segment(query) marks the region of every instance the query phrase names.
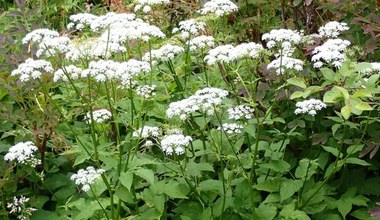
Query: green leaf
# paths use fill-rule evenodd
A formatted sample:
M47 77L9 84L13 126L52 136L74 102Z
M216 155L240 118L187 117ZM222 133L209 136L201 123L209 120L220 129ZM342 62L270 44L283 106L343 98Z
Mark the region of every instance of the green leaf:
M290 164L283 160L272 160L267 163L259 165L261 166L259 167L270 169L276 172L282 173L284 172L288 172L290 168Z
M291 95L290 99L295 99L303 96L304 94L305 93L301 91L297 91L295 92Z
M357 91L352 95L352 97L356 97L360 98L365 97L373 97L371 92L370 92L366 89L361 89Z
M128 189L130 191L133 181L133 173L131 172L123 172L122 174L121 172L119 179L122 185Z
M354 164L364 166L368 166L372 165L364 160L357 158L348 158L347 160L346 158L346 163L350 164Z
M344 88L339 86L335 86L334 88L338 89L342 94L345 100L348 100L349 99L349 95L348 91Z
M208 180L202 181L199 185L199 190L202 191L217 191L221 194L223 194L223 184L221 180L217 180L209 179Z
M333 89L325 93L324 97L323 98L323 102L326 103L334 103L338 101L340 97L341 98L342 97L342 93L334 87Z
M320 70L324 77L326 79L331 82L335 82L334 81L335 72L328 68L321 68Z
M281 202L291 197L296 192L301 189L301 188L303 185L303 181L299 180L286 180L281 184L280 193Z
M369 111L373 110L373 109L369 104L365 102L363 102L359 103L360 104L354 106L354 108L364 111Z
M289 84L297 86L303 88L304 90L307 86L303 80L304 79L302 79L298 77L294 77L287 80L287 81Z
M364 62L360 62L362 63L357 63L355 66L354 70L355 72L359 72L370 68L372 67L372 64L370 63Z
M336 157L338 157L339 152L336 148L327 146L322 146L324 150L332 154Z
M165 184L165 186L164 193L170 197L173 198L185 199L188 198L187 195L190 190L187 186L188 185L178 183L177 181L172 180Z
M153 171L148 169L142 168L138 168L138 169L133 171L134 174L144 179L149 183L152 185L154 185L154 175Z
M260 207L255 208L255 213L256 217L252 219L270 220L274 219L277 213L277 207L271 204L263 204L263 203L258 206Z
M352 107L347 105L341 108L341 113L343 117L347 120L350 116L352 109Z
M281 183L284 181L281 179L272 179L274 180L269 179L271 180L265 180L253 186L253 188L257 189L258 190L269 192L278 192L280 191Z
M190 176L198 176L202 175L202 171L207 171L214 172L213 166L211 164L207 163L196 163L192 161L188 163L186 169L186 173Z
M360 145L352 145L349 147L348 147L346 151L348 155L355 154L357 152L361 151L364 147L364 145L362 144L358 144Z

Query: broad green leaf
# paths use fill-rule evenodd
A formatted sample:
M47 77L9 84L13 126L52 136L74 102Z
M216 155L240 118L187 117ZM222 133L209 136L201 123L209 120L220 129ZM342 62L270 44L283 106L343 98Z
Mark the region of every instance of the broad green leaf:
M274 219L277 213L277 209L275 205L269 204L263 204L263 203L258 206L260 207L255 208L255 214L256 216L252 219L270 220Z
M371 92L370 92L366 89L361 89L357 91L352 95L352 97L356 97L360 98L365 97L373 97Z
M133 171L134 174L144 179L149 183L152 185L154 184L154 174L152 170L147 169L143 168L139 168L139 169Z
M285 180L281 185L280 192L281 202L291 197L296 192L301 189L301 188L303 185L303 181L301 180Z
M207 163L197 163L192 161L188 163L186 169L186 173L190 176L198 176L202 174L202 171L207 171L214 172L213 166L211 164Z
M349 99L349 95L348 91L344 88L339 86L335 86L334 88L338 89L342 94L345 100L348 100Z
M302 79L298 77L294 77L287 80L287 81L289 84L297 86L303 88L304 90L307 86L303 80L304 79Z
M316 173L318 167L318 163L315 162L317 161L313 161L305 158L299 161L299 165L296 170L295 175L296 178L303 180L306 178L306 180L310 179L310 177ZM307 175L307 178L306 176Z
M221 194L223 194L223 184L221 180L217 180L209 179L208 180L202 181L199 185L199 190L202 191L217 191Z
M133 181L133 173L131 172L123 172L122 174L121 172L119 179L122 185L128 189L130 191Z
M333 89L325 93L324 97L323 98L323 102L326 103L334 103L338 101L338 99L342 97L342 93L334 87Z
M352 145L349 147L348 147L346 151L348 155L350 155L360 151L364 148L364 144L361 144L357 145Z
M290 168L290 164L283 160L271 160L267 163L261 164L260 167L270 169L276 172L281 172L279 173L288 172Z
M324 77L326 79L331 82L335 82L334 81L335 72L332 70L328 68L321 68L320 70Z
M272 180L265 180L253 186L253 188L254 188L261 191L271 192L279 192L281 184L284 181L281 179L274 179Z
M362 63L357 63L355 66L354 70L355 72L359 72L370 68L372 67L372 64L370 63L364 62L360 62Z
M352 107L348 105L345 106L341 108L341 113L343 117L347 120L350 116L351 115Z
M373 109L369 104L365 102L363 102L359 103L360 104L354 106L354 108L364 111L369 111L373 110Z
M326 146L322 146L324 150L332 154L336 157L338 157L339 152L338 149L334 148L335 147Z
M354 164L364 166L368 166L372 165L364 160L357 158L348 158L347 160L346 158L346 163L350 164Z
M294 92L291 96L290 99L295 99L303 96L304 92L300 91L298 91Z
M170 197L173 198L180 198L184 199L188 198L187 195L190 190L187 185L178 183L177 181L171 180L165 186L164 193Z

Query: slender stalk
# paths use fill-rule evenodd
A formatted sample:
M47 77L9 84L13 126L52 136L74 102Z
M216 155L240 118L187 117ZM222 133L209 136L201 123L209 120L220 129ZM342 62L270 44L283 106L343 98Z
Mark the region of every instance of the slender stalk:
M99 205L106 216L107 219L109 220L110 219L106 211L103 206L98 199L91 186L90 185L90 190L92 193L96 201Z

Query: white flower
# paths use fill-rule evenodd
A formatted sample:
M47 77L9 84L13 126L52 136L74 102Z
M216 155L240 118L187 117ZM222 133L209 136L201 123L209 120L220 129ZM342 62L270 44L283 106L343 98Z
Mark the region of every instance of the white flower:
M103 123L111 119L112 115L110 111L106 109L98 109L100 110L95 110L92 112L93 116L93 118L94 122L99 123ZM91 124L91 117L90 113L87 113L85 117L84 116L84 121L89 124L90 122Z
M34 167L41 163L42 162L38 159L37 159L35 154L38 150L38 149L33 142L30 141L26 142L22 142L18 143L10 148L7 154L5 155L4 160L9 162L12 161L17 161L17 163L31 165L29 166Z
M146 13L150 12L151 8L151 7L159 5L169 4L171 2L168 0L137 0L137 3L134 9L135 12L139 11L141 8L145 14Z
M243 119L243 118L248 120L252 118L254 110L254 109L248 106L244 105L240 105L232 107L227 110L229 117L229 119L240 120L238 119Z
M207 64L209 65L213 65L218 62L227 63L246 57L255 58L259 56L260 52L264 50L264 48L259 44L253 43L255 42L251 42L249 43L243 43L235 47L231 45L222 45L210 50L204 59Z
M311 59L314 64L314 68L320 68L324 63L328 63L338 68L342 65L342 63L345 59L344 52L350 44L351 43L347 40L337 39L329 39L322 45L315 48L312 53L314 54Z
M272 30L268 33L263 34L262 39L266 41L267 42L267 46L270 50L271 49L276 47L279 51L280 52L275 55L278 56L286 56L288 57L292 55L295 49L294 46L295 45L300 43L302 39L303 34L296 31L291 30L287 29L274 29L276 30Z
M133 137L137 137L146 138L153 136L151 137L158 137L159 135L159 129L158 127L150 126L144 126L143 128L139 128L139 129L133 132Z
M59 33L55 31L47 29L37 29L29 33L22 39L22 43L25 44L26 44L30 42L35 43L41 43L45 38L48 39L53 39L59 37Z
M279 57L267 65L267 69L276 69L276 73L279 74L283 74L286 72L284 71L291 70L298 71L298 72L303 70L303 64L304 64L302 60L292 58L288 57Z
M95 180L101 176L105 171L106 170L100 169L96 170L94 167L90 166L85 169L82 169L78 170L77 174L73 174L71 177L71 180L75 182L75 184L79 186L82 185L82 190L86 192L90 190L90 185L94 183Z
M349 28L347 24L348 23L333 21L327 23L326 24L318 29L319 35L328 38L337 38L341 33L342 32L348 30Z
M200 13L204 15L207 14L212 14L218 17L230 14L238 10L238 8L234 3L229 0L212 0L205 3L202 9L199 10Z
M193 95L185 99L175 102L170 103L166 113L169 118L171 118L178 115L181 120L186 120L189 114L194 112L199 111L208 115L214 115L214 107L221 104L223 98L225 98L228 94L228 92L224 90L216 88L205 88L198 91Z
M132 21L136 20L136 16L133 14L122 13L118 14L113 12L110 12L106 14L101 16L97 16L97 18L90 23L90 28L95 32L96 32L107 29L111 29L115 27L120 27Z
M186 45L189 45L191 51L194 51L198 49L203 49L207 47L211 47L210 48L214 47L214 38L211 36L207 36L203 35L194 38L189 41L187 41Z
M93 22L99 17L97 16L92 14L86 13L81 13L73 15L72 15L69 17L72 22L67 25L68 30L69 29L73 29L74 28L78 30L82 30L84 27L85 26L90 26L92 22Z
M366 75L370 75L376 73L376 74L380 74L380 63L378 62L373 62L375 63L370 63L371 65L371 67L358 72L361 74Z
M320 109L328 107L326 105L326 104L319 100L315 99L311 99L300 102L297 102L296 105L297 109L296 107L295 114L297 114L306 113L313 116L317 114L317 111L322 110Z
M69 75L72 80L78 79L80 77L82 70L82 69L73 65L68 65L70 66L66 66L61 69L57 70L54 74L53 81L56 82L60 81L61 80L66 82L69 81L65 73Z
M137 95L141 96L146 99L150 98L151 97L156 95L155 91L156 87L156 85L144 85L142 86L138 86L136 89L136 91Z
M20 198L17 198L15 195L13 198L13 202L11 203L7 203L7 208L11 210L10 211L9 213L13 213L18 214L17 219L24 220L29 219L29 216L31 216L33 212L37 210L37 209L29 207L30 208L26 208L26 204L29 200L29 198L27 198L24 196L20 196Z
M86 77L90 76L94 78L98 82L103 82L107 80L120 80L122 85L127 86L130 84L130 80L141 73L148 72L150 71L150 67L149 63L143 61L139 61L134 59L131 59L126 62L119 63L111 60L107 60L91 61L88 69L82 71L81 77Z
M27 82L31 80L32 79L40 79L42 75L43 72L48 73L54 72L51 63L47 61L43 60L34 60L30 58L23 63L18 66L18 68L12 71L11 76L20 75L20 78L19 78L21 82Z
M109 41L109 42L103 40L99 38L95 39L90 39L84 42L79 42L73 45L70 50L66 54L66 58L73 62L75 62L81 60L95 60L103 58L109 58L113 53L122 52L126 52L127 50L125 46L117 42L117 43Z
M209 65L213 65L218 62L226 63L231 62L237 58L235 47L231 45L222 45L210 50L204 59L207 64Z
M172 32L175 33L180 32L181 37L184 39L188 38L191 36L195 36L205 30L206 23L205 22L197 21L193 19L188 19L190 20L187 20L179 22L179 26L178 28L174 28Z
M167 61L174 58L177 55L183 52L184 50L183 48L178 46L167 44L156 50L152 50L150 53L148 52L144 55L143 60L148 62L150 59L151 58L153 60L158 60Z
M190 143L192 140L193 139L189 136L185 136L181 134L173 134L164 136L161 142L161 147L164 153L168 155L172 155L173 153L179 155L183 154L184 152L184 147L187 147Z
M217 131L218 130L222 130L226 132L228 134L241 133L241 129L243 129L243 126L235 123L223 123L221 127L218 127Z
M234 50L236 51L237 57L238 58L248 57L255 58L259 56L260 52L264 50L263 46L261 44L253 43L255 42L251 42L247 43L243 43L236 46Z

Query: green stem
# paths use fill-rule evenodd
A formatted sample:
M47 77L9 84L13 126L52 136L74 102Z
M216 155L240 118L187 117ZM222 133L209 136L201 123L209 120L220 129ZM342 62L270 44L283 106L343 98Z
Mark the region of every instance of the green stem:
M90 189L96 201L99 205L106 216L107 219L109 220L110 219L106 211L98 199L91 186L90 185Z

